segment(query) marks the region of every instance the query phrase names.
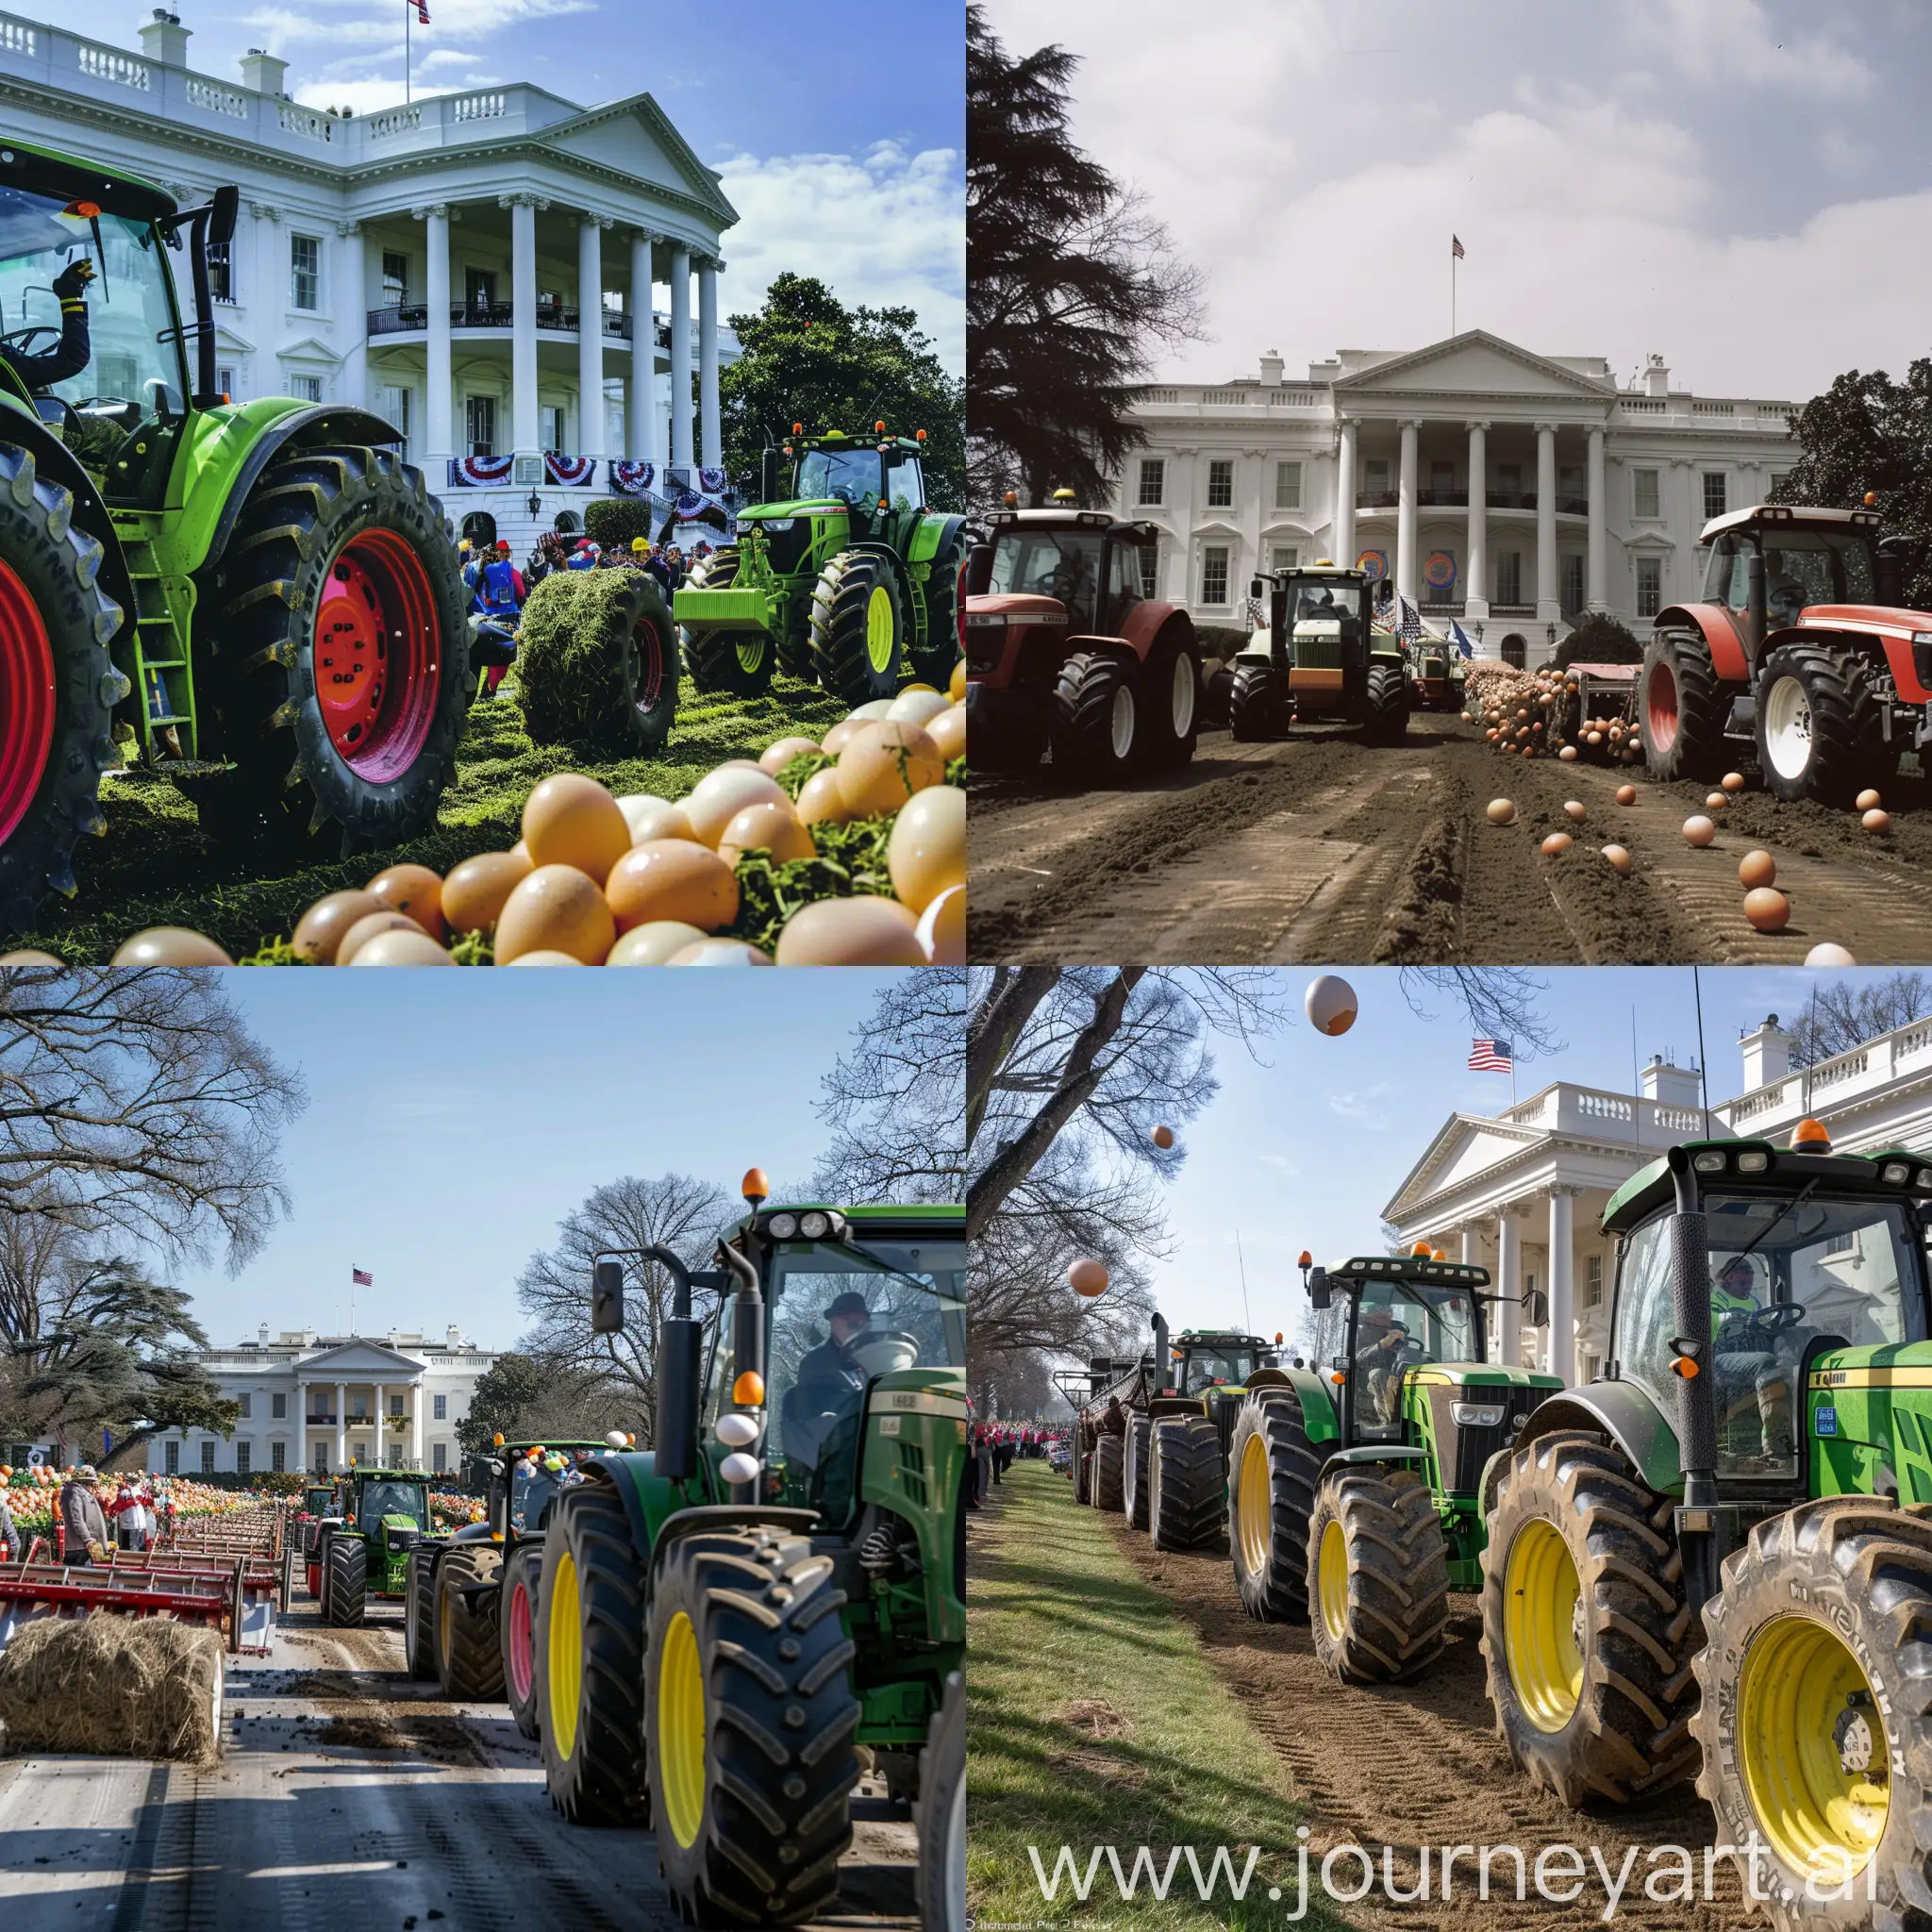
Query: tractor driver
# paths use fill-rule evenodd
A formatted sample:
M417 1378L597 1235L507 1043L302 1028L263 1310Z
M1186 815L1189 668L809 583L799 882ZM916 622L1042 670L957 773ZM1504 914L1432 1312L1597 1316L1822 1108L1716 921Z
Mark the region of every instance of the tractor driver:
M1058 562L1051 575L1049 594L1063 605L1074 618L1090 597L1094 588L1094 559L1084 545L1060 549Z
M1356 1366L1363 1375L1368 1415L1363 1419L1374 1424L1391 1424L1400 1420L1400 1395L1409 1337L1407 1327L1396 1319L1387 1305L1363 1301L1357 1323Z
M1757 1292L1757 1278L1748 1257L1735 1254L1721 1266L1712 1289L1713 1355L1720 1394L1721 1422L1755 1393L1760 1453L1767 1461L1790 1462L1793 1456L1792 1393L1802 1357L1815 1331L1794 1325L1767 1329Z
M86 369L91 358L89 317L83 291L95 274L92 260L84 257L68 264L54 280L51 287L60 306L61 321L58 342L51 349L36 353L10 343L0 343L0 356L33 393L40 394Z
M781 1435L787 1456L814 1470L828 1459L825 1449L845 1420L858 1414L866 1383L866 1372L852 1351L871 1324L871 1311L861 1293L848 1290L836 1296L824 1312L828 1338L807 1352L800 1360L794 1384L785 1398Z
M1767 604L1767 622L1770 628L1784 628L1797 624L1807 600L1807 586L1792 571L1790 563L1784 553L1774 550L1766 553Z

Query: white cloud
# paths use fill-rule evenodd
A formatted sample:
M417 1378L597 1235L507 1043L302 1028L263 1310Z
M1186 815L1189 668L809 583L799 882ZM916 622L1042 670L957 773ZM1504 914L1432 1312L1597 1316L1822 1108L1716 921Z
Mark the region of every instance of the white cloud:
M1284 1156L1277 1154L1262 1154L1257 1157L1259 1163L1275 1170L1287 1177L1298 1177L1301 1170Z
M1759 0L1644 0L1628 17L1634 37L1691 79L1734 88L1742 84L1784 88L1813 96L1857 100L1871 92L1876 78L1869 66L1821 33L1805 33L1780 41Z
M1391 1124L1387 1112L1377 1103L1387 1100L1392 1092L1391 1084L1378 1081L1358 1092L1352 1091L1331 1092L1326 1097L1327 1108L1338 1118L1365 1128L1379 1130Z

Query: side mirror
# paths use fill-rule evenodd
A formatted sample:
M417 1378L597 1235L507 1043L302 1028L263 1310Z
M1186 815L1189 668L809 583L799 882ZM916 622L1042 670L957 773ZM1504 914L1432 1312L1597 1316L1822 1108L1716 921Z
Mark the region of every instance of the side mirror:
M625 1325L625 1288L623 1263L615 1258L595 1262L591 1305L591 1326L594 1334L612 1334L623 1332Z
M969 550L966 564L965 584L966 593L970 596L986 594L991 591L994 554L993 546L986 543L974 544Z
M239 187L229 182L218 187L211 197L211 212L207 234L208 244L211 246L222 246L231 242L236 229L239 206Z
M1549 1304L1547 1295L1542 1290L1534 1290L1526 1293L1523 1299L1524 1320L1527 1325L1538 1328L1547 1327L1549 1320Z
M1311 1269L1307 1280L1307 1291L1311 1307L1318 1312L1327 1310L1332 1305L1332 1293L1324 1266L1318 1264Z
M1269 587L1267 581L1258 575L1251 579L1250 588L1250 597L1258 600L1267 594Z

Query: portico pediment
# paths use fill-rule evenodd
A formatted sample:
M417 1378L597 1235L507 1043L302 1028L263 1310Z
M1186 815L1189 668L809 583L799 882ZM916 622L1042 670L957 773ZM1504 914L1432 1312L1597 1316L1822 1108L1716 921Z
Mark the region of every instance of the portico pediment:
M320 360L338 365L342 359L339 353L314 336L308 336L282 346L277 352L283 358Z
M1457 1113L1446 1120L1383 1211L1383 1219L1395 1223L1406 1222L1429 1196L1456 1188L1479 1174L1521 1154L1525 1148L1549 1139L1547 1130L1484 1116Z
M1346 408L1346 399L1399 399L1406 396L1510 397L1565 399L1606 399L1615 392L1607 381L1596 380L1479 329L1382 361L1334 381L1338 407Z
M737 213L722 192L716 173L704 166L649 93L605 105L543 130L543 143L572 157L667 190L701 204L721 229L737 222Z
M358 1340L317 1354L295 1364L297 1378L321 1382L407 1380L424 1372L425 1362L380 1344Z

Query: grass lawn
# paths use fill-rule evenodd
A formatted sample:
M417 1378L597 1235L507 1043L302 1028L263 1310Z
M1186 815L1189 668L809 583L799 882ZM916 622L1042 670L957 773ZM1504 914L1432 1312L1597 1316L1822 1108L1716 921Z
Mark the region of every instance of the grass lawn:
M1286 1926L1299 1900L1291 1883L1278 1905L1267 1900L1270 1884L1291 1877L1301 1809L1291 1800L1285 1767L1214 1675L1189 1629L1130 1569L1114 1543L1113 1520L1074 1505L1071 1481L1032 1461L1014 1464L987 1512L972 1521L969 1599L969 1890L979 1932L1002 1926L1132 1924L1135 1928ZM1063 1842L1073 1849L1082 1874L1094 1845L1117 1846L1124 1872L1144 1843L1161 1871L1172 1846L1194 1846L1205 1877L1216 1847L1227 1846L1238 1876L1252 1844L1262 1852L1245 1900L1235 1903L1224 1876L1210 1900L1201 1900L1183 1854L1165 1903L1146 1896L1145 1875L1134 1900L1123 1902L1104 1856L1087 1904L1079 1903L1063 1876L1054 1901L1043 1899L1028 1853L1035 1845L1050 1876ZM1316 1907L1302 1926L1340 1926Z

